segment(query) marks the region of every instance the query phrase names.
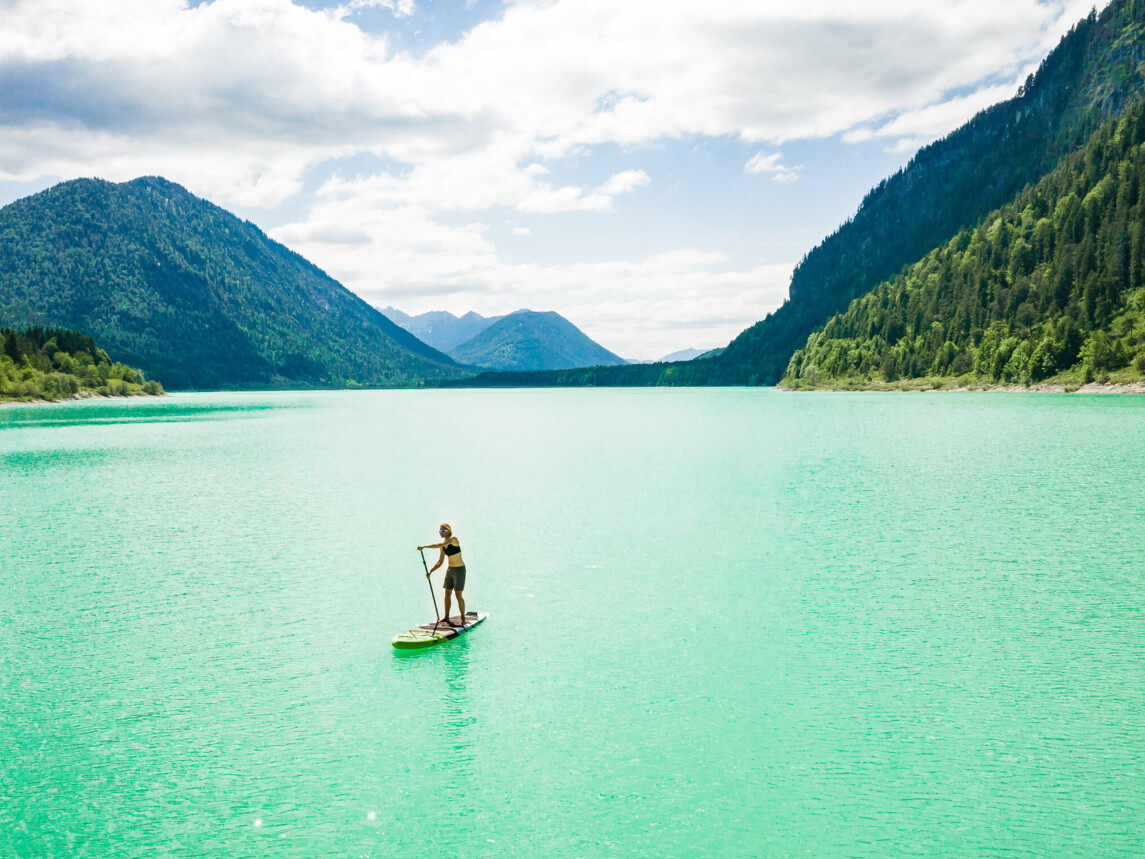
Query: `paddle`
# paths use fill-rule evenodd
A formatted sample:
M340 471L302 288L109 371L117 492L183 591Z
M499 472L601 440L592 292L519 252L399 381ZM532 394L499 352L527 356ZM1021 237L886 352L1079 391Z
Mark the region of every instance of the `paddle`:
M430 588L435 610L435 619L434 632L436 633L437 626L440 621L441 620L436 602L436 597L434 593L427 564L424 557L424 551L420 547L418 550L422 560L428 584Z

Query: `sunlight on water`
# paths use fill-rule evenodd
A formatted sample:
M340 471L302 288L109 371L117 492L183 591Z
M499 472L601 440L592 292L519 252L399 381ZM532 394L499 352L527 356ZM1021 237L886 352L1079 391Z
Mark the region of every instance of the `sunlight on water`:
M736 390L389 392L181 395L163 400L0 409L0 838L0 856L390 856L413 851L498 856L763 856L1138 855L1145 833L1145 694L1142 559L1145 399L1041 395L802 395ZM491 617L467 636L427 651L398 655L390 637L434 616L416 545L432 541L439 521L453 523L470 569L466 605Z

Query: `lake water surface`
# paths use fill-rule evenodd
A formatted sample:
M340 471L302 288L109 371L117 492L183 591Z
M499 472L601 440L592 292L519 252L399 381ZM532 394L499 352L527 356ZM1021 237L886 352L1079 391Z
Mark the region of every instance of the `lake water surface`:
M1133 856L1145 839L1145 398L1000 394L786 394L769 390L440 391L190 395L151 400L0 409L0 855L22 857L720 856ZM413 656L394 653L389 638L434 614L416 546L434 540L439 522L451 522L466 552L469 607L491 615L471 636Z

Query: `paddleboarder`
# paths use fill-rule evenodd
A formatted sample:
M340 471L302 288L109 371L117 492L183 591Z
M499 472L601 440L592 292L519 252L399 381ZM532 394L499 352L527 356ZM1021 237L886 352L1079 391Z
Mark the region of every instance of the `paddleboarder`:
M418 547L418 551L436 548L440 549L439 559L426 574L428 579L444 562L448 561L443 585L445 590L444 604L445 608L445 618L444 622L452 626L459 626L450 620L451 597L456 593L458 607L463 624L466 616L464 599L462 594L465 584L466 569L462 556L458 538L453 535L451 528L446 522L439 527L440 542Z

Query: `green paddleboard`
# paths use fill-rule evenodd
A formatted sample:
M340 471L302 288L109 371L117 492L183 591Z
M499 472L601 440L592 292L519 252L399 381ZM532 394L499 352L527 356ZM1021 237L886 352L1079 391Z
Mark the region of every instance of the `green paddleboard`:
M475 612L467 612L464 618L457 616L450 618L456 626L452 626L442 622L424 624L401 633L393 638L392 643L396 649L415 649L428 648L463 635L486 619L487 614Z

